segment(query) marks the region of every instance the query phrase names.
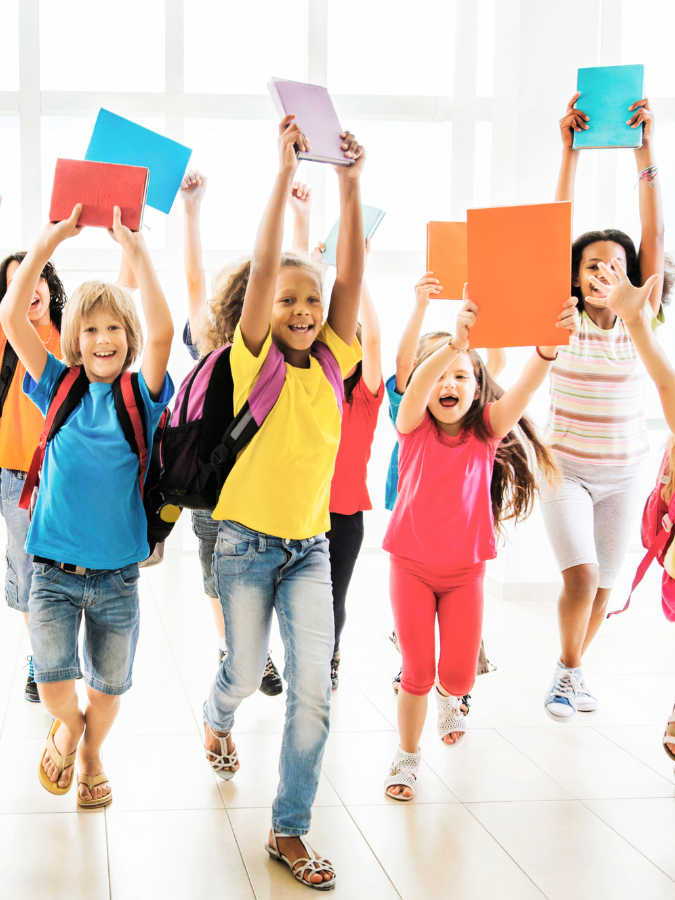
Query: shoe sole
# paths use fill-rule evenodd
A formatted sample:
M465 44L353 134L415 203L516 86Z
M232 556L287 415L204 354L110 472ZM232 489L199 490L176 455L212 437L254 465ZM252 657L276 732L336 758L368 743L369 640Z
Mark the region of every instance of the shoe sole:
M549 711L545 705L545 710L547 714L553 721L560 722L564 722L572 719L577 712L573 712L570 716L559 716Z
M578 706L577 712L589 712L597 710L598 705L597 702L593 705Z
M258 690L266 696L271 697L277 696L283 693L283 686L278 688L270 689L260 686Z
M27 693L25 693L24 696L27 701L34 703L39 703L41 702L39 696L35 697L31 696Z

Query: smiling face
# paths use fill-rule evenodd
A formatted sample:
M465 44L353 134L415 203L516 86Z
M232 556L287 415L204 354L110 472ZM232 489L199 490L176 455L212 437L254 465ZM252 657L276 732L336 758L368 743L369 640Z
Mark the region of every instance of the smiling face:
M128 347L126 330L122 322L111 313L98 305L81 319L79 333L79 349L86 373L90 381L97 382L112 383L124 368L127 357Z
M28 314L28 318L35 327L49 325L51 320L50 315L50 304L51 298L48 284L45 278L40 277L34 291ZM8 288L19 267L19 262L13 260L8 264L6 272L7 286Z
M458 434L462 422L477 395L478 385L471 356L467 353L460 353L451 363L433 387L428 404L428 409L443 431L449 434Z
M598 263L602 262L611 269L611 258L618 258L625 271L627 267L627 261L625 249L618 243L611 241L598 241L585 247L583 251L578 273L573 280L573 286L579 287L584 303L596 308L603 309L605 307L597 307L593 302L593 298L603 298L605 295L591 284L589 276L594 276L606 284L606 279L599 269Z
M311 268L284 266L280 270L277 280L271 323L273 340L292 365L305 365L309 357L309 350L317 337L323 321L323 309L321 301L321 285L317 276Z

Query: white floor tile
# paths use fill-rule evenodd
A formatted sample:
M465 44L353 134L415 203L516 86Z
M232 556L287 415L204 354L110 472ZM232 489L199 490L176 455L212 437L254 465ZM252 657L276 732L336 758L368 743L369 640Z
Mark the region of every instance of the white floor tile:
M662 739L665 728L665 719L663 724L659 726L640 726L634 725L599 727L595 729L602 735L651 768L669 781L675 783L675 776L673 772L674 761L669 758L665 751Z
M605 676L607 680L615 684L625 692L627 696L638 698L639 702L634 708L640 711L644 702L659 710L667 720L675 701L675 674L671 673L665 674L633 674L629 675L615 674ZM631 698L631 703L635 702Z

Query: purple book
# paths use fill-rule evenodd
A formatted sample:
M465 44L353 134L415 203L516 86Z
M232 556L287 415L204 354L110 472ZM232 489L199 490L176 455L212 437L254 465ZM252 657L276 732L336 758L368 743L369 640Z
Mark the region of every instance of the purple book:
M296 116L295 121L306 136L312 149L308 152L298 152L299 159L348 166L353 164L354 160L346 157L341 147L342 140L340 136L343 130L340 124L331 99L327 89L321 86L274 78L267 85L280 118L292 113Z

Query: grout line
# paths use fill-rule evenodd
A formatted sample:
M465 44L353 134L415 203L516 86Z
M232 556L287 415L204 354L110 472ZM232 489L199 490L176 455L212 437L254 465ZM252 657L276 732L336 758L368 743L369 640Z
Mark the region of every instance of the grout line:
M110 855L109 840L108 829L107 814L108 810L105 806L103 810L104 818L104 823L106 846L106 853L107 871L109 894L109 900L112 900L112 889L111 876Z

